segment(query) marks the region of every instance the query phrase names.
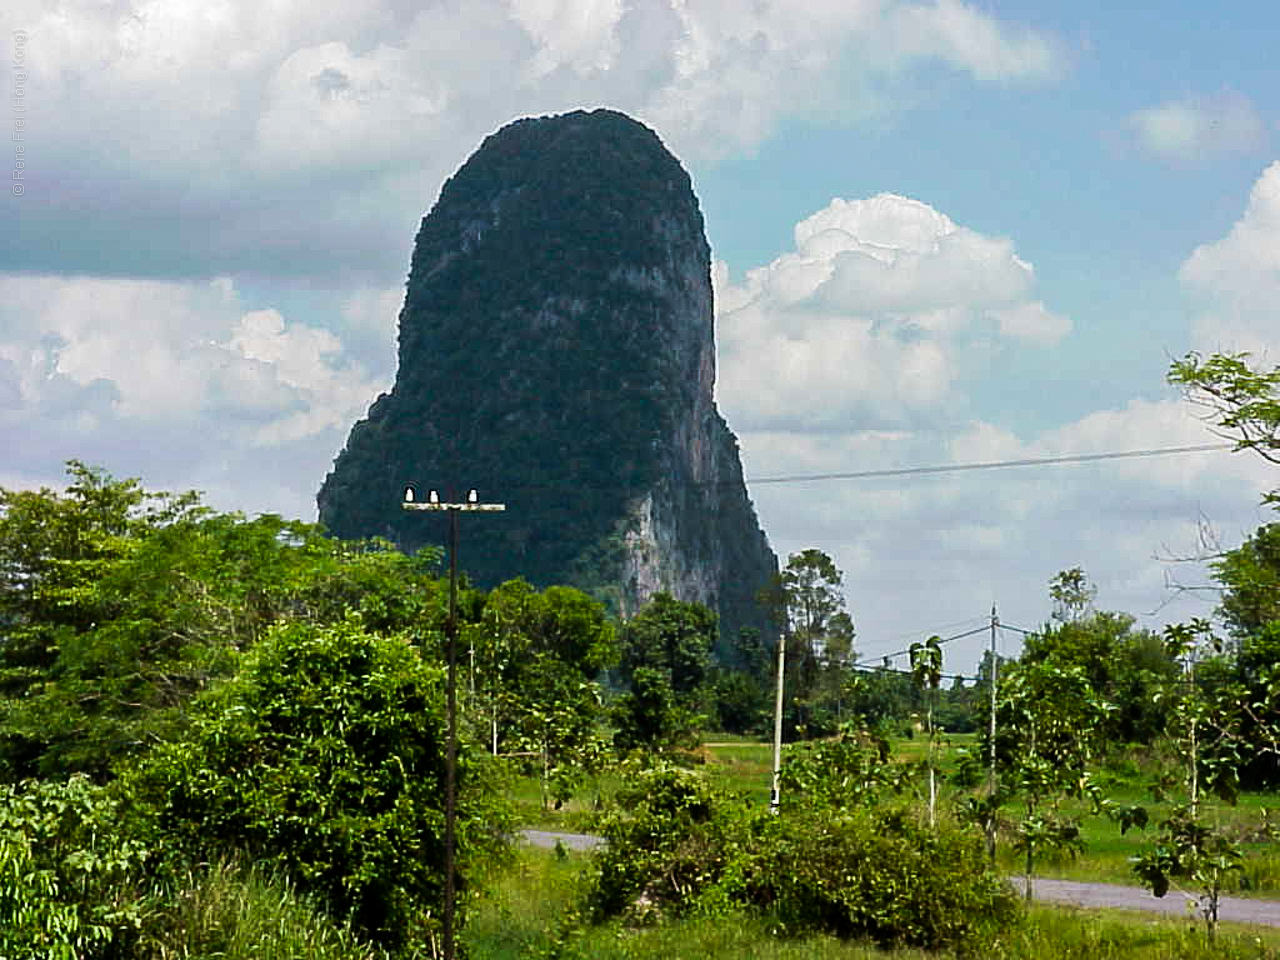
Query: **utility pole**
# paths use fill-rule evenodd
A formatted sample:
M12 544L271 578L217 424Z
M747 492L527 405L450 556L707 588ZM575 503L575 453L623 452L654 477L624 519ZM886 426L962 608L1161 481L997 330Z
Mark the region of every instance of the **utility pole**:
M784 687L785 650L788 627L785 622L779 634L776 684L772 784L770 807L772 812L777 813L780 801L780 780Z
M450 518L449 574L450 578L449 607L446 629L447 670L446 687L447 706L445 820L445 892L443 908L443 960L454 960L454 922L456 898L455 864L456 854L456 796L457 744L456 699L457 589L458 517L461 512L500 512L506 509L504 504L479 503L476 491L470 490L465 502L441 503L435 490L430 491L427 502L415 502L413 487L406 487L402 507L407 510L447 511Z
M994 805L994 797L996 793L996 743L997 723L996 718L997 698L996 694L998 678L997 635L999 623L996 606L993 601L990 618L990 674L989 733L988 797L990 803ZM988 854L994 861L995 853L995 834L996 812L993 806L989 813L986 834Z

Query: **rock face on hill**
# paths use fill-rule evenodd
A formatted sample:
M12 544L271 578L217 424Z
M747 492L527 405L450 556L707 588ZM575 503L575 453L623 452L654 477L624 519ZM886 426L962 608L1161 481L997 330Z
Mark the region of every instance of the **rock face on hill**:
M715 359L708 243L688 175L650 129L619 113L601 110L514 122L491 136L448 182L418 231L399 328L399 366L396 383L354 428L318 495L320 521L338 537L384 536L406 549L445 541L443 517L400 509L405 483L459 495L474 487L485 500L506 502L506 513L464 516L459 565L483 586L521 575L535 584L571 583L599 596L626 616L658 589L718 609L726 639L741 626L762 626L754 596L778 568L746 493L736 440L713 404Z

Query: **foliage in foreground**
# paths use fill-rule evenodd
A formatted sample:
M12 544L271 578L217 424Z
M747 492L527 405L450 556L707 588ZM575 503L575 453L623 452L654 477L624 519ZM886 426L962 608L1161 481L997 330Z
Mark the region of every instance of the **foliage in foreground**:
M279 872L239 865L233 861L218 861L199 871L193 871L174 884L165 899L165 907L152 916L139 954L157 960L190 960L194 958L216 958L226 960L384 960L386 953L358 938L348 926L338 924L297 891Z
M146 491L137 479L116 480L101 470L71 460L66 490L14 491L0 488L0 783L37 776L58 779L80 771L101 782L110 778L112 765L180 735L190 698L234 672L237 658L282 620L331 625L357 609L371 631L390 632L440 623L440 587L431 577L438 551L407 557L384 541L344 543L327 538L318 526L267 514L250 519L236 513L217 513L201 503L199 493L170 494Z
M120 833L118 802L81 775L62 782L27 781L19 785L0 785L0 955L8 960L34 960L38 958L102 956L135 942L148 911L148 895L141 881L141 869L149 855L143 844Z
M843 938L866 938L885 946L911 945L927 948L974 948L1013 921L1018 912L1012 891L988 865L978 836L949 826L926 829L910 811L888 808L875 811L820 803L798 804L775 816L717 792L698 774L665 764L643 772L620 798L626 809L605 822L604 833L609 845L596 855L594 880L588 898L590 913L597 922L616 916L634 923L679 916L719 916L742 909L764 916L789 933L820 932Z
M392 949L429 943L438 921L435 914L442 897L444 763L441 670L426 664L404 639L374 637L354 617L338 627L322 628L299 624L277 628L246 657L235 679L200 701L187 739L157 748L128 783L153 809L158 836L195 859L212 859L227 849L275 861L304 894L312 895L334 917ZM505 818L485 789L480 756L464 749L459 756L459 866L464 881L473 863L497 851Z

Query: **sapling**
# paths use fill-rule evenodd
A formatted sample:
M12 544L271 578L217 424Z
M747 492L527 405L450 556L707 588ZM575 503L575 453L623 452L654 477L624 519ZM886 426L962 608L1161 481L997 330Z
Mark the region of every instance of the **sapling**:
M1151 850L1136 860L1133 871L1157 897L1164 897L1175 880L1189 880L1199 889L1199 901L1210 941L1216 937L1221 896L1227 877L1244 869L1241 846L1217 827L1201 819L1201 800L1206 791L1234 805L1239 792L1239 770L1249 750L1238 733L1241 716L1247 713L1257 719L1259 704L1250 704L1245 693L1229 683L1208 691L1196 679L1203 652L1221 653L1221 641L1213 635L1207 622L1197 619L1188 624L1169 625L1165 630L1166 649L1184 662L1184 680L1166 693L1171 699L1175 739L1188 759L1183 778L1187 797L1160 825L1160 831Z
M1075 853L1082 847L1078 816L1066 816L1061 810L1061 801L1067 797L1091 799L1095 807L1102 805L1099 792L1088 771L1101 742L1110 705L1095 694L1081 667L1044 661L1011 666L1002 679L998 693L998 707L1006 734L1003 776L1008 792L1022 795L1026 808L1019 826L1016 847L1025 854L1026 898L1031 899L1034 861L1038 850L1049 848Z

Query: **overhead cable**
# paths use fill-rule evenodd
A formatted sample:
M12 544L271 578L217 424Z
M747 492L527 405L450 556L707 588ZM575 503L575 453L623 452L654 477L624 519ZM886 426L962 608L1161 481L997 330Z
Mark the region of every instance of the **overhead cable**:
M831 473L786 475L771 477L748 478L744 481L750 485L774 484L938 474L1032 466L1039 466L1173 455L1234 449L1235 444L1229 443L1207 444L1140 450L1068 455L1056 457L1015 459L1011 460Z

